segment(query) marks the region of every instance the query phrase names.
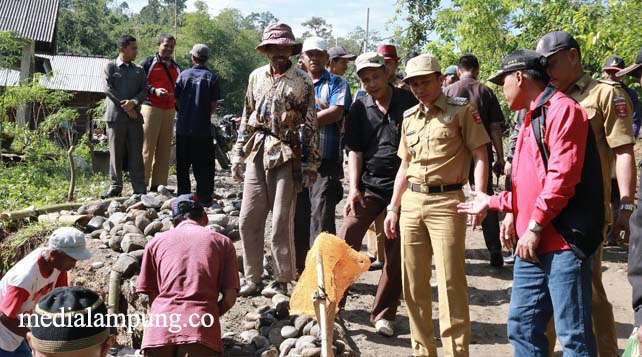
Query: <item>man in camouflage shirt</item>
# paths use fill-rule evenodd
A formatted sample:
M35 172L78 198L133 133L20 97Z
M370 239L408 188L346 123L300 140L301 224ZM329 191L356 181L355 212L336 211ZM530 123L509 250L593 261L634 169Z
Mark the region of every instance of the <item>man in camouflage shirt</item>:
M293 229L296 194L304 187L312 186L317 176L317 169L320 164L318 127L316 115L314 86L307 74L293 65L289 58L301 52L302 45L296 42L290 26L283 24L272 24L265 29L262 42L256 48L269 58L270 64L256 69L250 76L238 138L234 151L232 172L235 179L239 181L244 180L243 198L239 222L239 230L243 245L243 255L245 278L239 293L242 297L259 294L261 284L265 222L268 211L272 211L271 245L274 261L274 282L262 290L262 294L269 297L277 293L287 294L287 283L296 277ZM247 164L244 178L242 166L245 160Z

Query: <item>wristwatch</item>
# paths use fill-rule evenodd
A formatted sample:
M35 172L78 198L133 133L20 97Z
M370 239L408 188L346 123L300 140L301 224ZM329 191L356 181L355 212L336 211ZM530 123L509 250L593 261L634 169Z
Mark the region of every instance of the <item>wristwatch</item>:
M529 221L528 228L529 230L536 233L541 232L543 228L539 223L532 219Z
M387 212L392 212L399 213L400 209L400 207L395 207L394 205L390 204L386 207Z
M623 203L624 204L620 204L620 210L623 210L633 212L635 210L636 206L635 204L631 204Z

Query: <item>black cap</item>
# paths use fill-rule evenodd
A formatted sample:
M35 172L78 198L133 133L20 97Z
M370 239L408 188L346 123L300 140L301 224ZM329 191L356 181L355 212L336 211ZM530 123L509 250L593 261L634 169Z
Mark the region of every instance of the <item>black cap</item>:
M62 353L80 350L104 343L109 336L109 322L106 305L101 297L93 291L87 288L79 286L57 288L40 299L34 311L38 321L30 320L32 337L31 342L35 350L44 353Z
M331 48L327 51L330 59L340 58L344 58L350 60L355 60L357 56L353 54L347 52L343 47L339 46Z
M620 71L615 74L618 76L623 76L627 74L639 78L642 74L640 69L642 69L642 48L640 48L640 50L636 57L635 62L635 63L628 67L627 67Z
M544 57L535 51L529 50L516 50L509 55L503 60L500 71L492 77L488 79L491 82L498 85L503 85L504 77L508 74L516 71L529 69L536 70L546 75L546 70L544 66Z
M544 57L548 57L560 51L567 50L573 48L580 50L579 44L577 42L570 34L564 31L556 31L548 33L541 38L537 44L536 51Z
M621 57L613 55L608 57L607 58L603 66L602 70L617 70L617 71L621 70L625 68L625 63L622 57Z

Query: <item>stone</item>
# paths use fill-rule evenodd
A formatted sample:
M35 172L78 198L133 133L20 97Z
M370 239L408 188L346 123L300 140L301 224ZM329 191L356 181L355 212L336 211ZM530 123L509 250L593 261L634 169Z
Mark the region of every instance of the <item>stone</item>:
M163 202L157 197L153 196L149 194L146 194L141 196L141 201L146 208L151 208L158 209L162 206Z
M145 236L153 236L160 231L163 227L163 226L162 222L156 220L152 222L145 228L144 233Z
M108 208L107 207L107 212L110 216L114 213L119 212L123 212L125 209L123 205L119 202L115 200L114 200L110 202Z
M230 238L233 241L238 241L241 239L239 230L237 229L233 229L235 230L231 230L227 235L229 239Z
M296 348L300 350L302 350L305 346L309 345L316 346L317 339L313 336L306 335L301 337L297 340Z
M272 303L273 303L275 307L279 302L284 301L288 301L288 303L290 299L287 295L281 294L275 294L272 298Z
M164 232L170 230L173 226L173 224L171 218L166 218L162 220L163 228L162 226L161 232Z
M301 350L301 357L320 357L322 349L319 347L309 347Z
M106 220L106 218L101 216L95 216L91 218L91 220L87 223L86 230L86 231L90 233L97 230L102 229L103 224Z
M261 335L253 337L251 342L256 348L257 350L260 349L270 346L270 341L265 337Z
M316 323L314 320L310 320L304 327L302 332L304 336L305 335L310 335L310 332L313 326L315 326L315 322Z
M106 214L109 203L100 201L102 202L92 202L83 204L77 211L77 214L82 215L103 216Z
M123 229L124 233L143 234L143 231L138 228L134 223L129 222L124 225L123 224Z
M272 326L273 323L276 322L276 318L273 316L269 314L267 314L255 321L255 328L258 329L261 327L266 326Z
M223 234L225 232L225 228L217 224L211 224L207 226L207 228L215 232Z
M260 354L260 357L277 357L280 355L275 347L272 347L264 351Z
M132 206L138 203L140 201L134 198L129 198L123 202L123 206L127 209L128 209Z
M250 321L255 321L261 318L261 314L253 313L251 312L245 315L245 320Z
M310 336L312 336L316 338L319 338L320 334L320 326L317 324L312 327L310 331Z
M224 197L227 199L233 199L237 198L237 194L235 193L229 193Z
M208 215L209 223L211 224L215 224L223 227L227 225L228 221L228 219L227 215L223 214L215 214L213 215Z
M240 215L240 211L238 210L234 210L229 213L229 216L234 217L239 217Z
M113 270L122 274L122 279L128 279L140 271L140 265L136 259L131 256L127 254L121 254L116 261L112 267Z
M136 217L134 225L141 231L141 233L145 231L145 228L152 222L145 216L147 215L140 215Z
M105 230L101 230L103 231L100 233L99 239L104 243L108 243L110 236L109 231Z
M255 309L255 313L260 314L266 313L269 309L270 311L270 306L268 305L264 305Z
M284 339L281 335L281 328L277 327L272 327L268 335L268 339L272 345L279 346L284 340Z
M137 250L144 249L145 245L147 244L147 240L144 235L140 234L132 233L126 233L121 243L121 248L123 252L128 253Z
M232 202L232 206L239 210L241 209L242 201L243 200L235 200L233 201ZM241 198L242 198L242 192L239 192L238 197Z
M342 354L345 350L346 352L346 343L343 341L339 339L336 339L333 344L336 348L337 350L337 354Z
M280 301L276 304L275 309L275 317L280 320L289 318L289 310L290 306L289 305L289 301Z
M271 329L272 328L268 326L264 326L259 329L260 334L265 337L268 337Z
M306 316L297 316L294 320L293 324L296 329L301 333L303 332L303 329L305 326L310 320L310 318Z
M171 198L171 199L165 201L162 205L160 209L162 210L160 211L167 210L171 209L171 207L172 203L174 199L175 198Z
M214 214L225 214L225 213L222 208L215 208L217 209L213 209L210 211Z
M91 232L90 237L93 239L98 239L100 238L102 233L107 231L105 231L105 230L101 228L102 229L94 230L95 231Z
M243 343L247 344L251 343L253 338L259 336L260 336L259 331L253 329L251 330L243 331L240 335L240 337L243 342Z
M255 329L255 321L247 321L243 322L243 330L250 330Z
M139 249L139 250L132 251L128 253L128 254L136 259L139 263L140 264L142 264L142 259L144 254L144 250L143 249Z
M91 264L91 268L95 270L99 269L103 267L104 267L104 263L99 261L97 262L95 262Z
M298 330L293 326L291 326L287 325L289 326L285 326L281 329L281 333L282 337L287 338L285 339L292 338L297 338L298 336Z
M157 219L158 217L158 211L157 213L156 209L150 209L152 208L145 210L145 217L151 222Z
M114 223L108 220L107 221L103 223L103 229L110 231L115 225Z
M146 208L143 202L137 202L127 207L126 211L129 212L133 212L145 210Z
M233 211L237 209L233 206L225 206L224 208L223 206L223 211L227 214L228 214Z
M110 239L109 240L109 245L112 250L120 252L121 250L122 252L121 243L124 237L121 235L111 235Z
M226 332L222 335L222 339L232 339L234 338L236 334L233 332Z
M283 341L279 346L280 353L280 357L284 357L287 356L291 349L295 347L297 340L298 339L292 338L288 338Z
M108 220L109 221L113 223L115 225L117 225L124 222L127 215L123 212L113 212L115 213L111 214Z

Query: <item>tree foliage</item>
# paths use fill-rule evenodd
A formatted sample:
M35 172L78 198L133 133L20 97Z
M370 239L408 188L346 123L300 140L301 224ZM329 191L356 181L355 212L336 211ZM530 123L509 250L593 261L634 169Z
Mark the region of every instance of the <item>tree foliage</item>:
M320 17L313 16L308 20L300 24L308 29L309 29L302 34L301 38L304 39L314 36L317 36L325 39L329 41L333 41L332 29L332 25L327 23L325 19Z

